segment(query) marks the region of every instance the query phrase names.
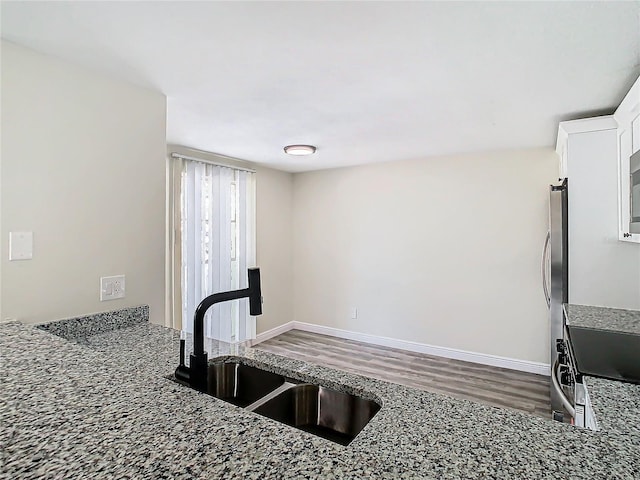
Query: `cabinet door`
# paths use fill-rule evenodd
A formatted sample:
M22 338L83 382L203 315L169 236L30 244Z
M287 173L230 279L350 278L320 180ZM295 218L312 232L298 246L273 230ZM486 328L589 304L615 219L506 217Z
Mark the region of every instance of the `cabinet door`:
M640 243L640 234L633 234L629 232L630 213L631 209L630 193L630 158L632 154L640 149L640 78L634 85L619 107L614 116L618 124L618 196L619 218L619 240L636 243Z
M631 125L632 147L632 154L640 150L640 114L637 114L632 120Z
M631 129L631 125L627 124L618 128L618 141L619 163L618 167L619 175L618 195L619 211L619 239L623 241L629 241L640 242L640 235L629 233L630 209L630 166L629 159L632 153L633 139L633 133Z

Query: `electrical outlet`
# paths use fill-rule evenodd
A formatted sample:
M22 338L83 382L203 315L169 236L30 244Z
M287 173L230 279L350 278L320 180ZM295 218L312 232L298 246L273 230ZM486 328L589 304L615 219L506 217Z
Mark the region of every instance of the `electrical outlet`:
M357 308L353 307L351 309L351 319L357 319Z
M29 260L33 258L33 232L9 232L9 261L24 260Z
M116 275L118 276L100 277L100 301L104 301L117 299L125 297L125 275Z

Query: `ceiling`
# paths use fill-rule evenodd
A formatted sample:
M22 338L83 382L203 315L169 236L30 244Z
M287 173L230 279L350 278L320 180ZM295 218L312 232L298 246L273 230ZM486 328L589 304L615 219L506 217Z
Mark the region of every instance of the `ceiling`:
M480 151L554 145L558 121L613 111L640 72L640 2L441 2L2 2L2 38L167 94L168 102L167 141L295 172L358 164ZM283 154L283 145L305 142L319 147L315 156L293 157Z

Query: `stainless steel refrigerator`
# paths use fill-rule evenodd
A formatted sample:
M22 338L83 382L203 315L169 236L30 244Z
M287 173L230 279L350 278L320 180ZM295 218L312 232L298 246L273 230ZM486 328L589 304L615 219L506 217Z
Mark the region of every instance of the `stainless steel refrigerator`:
M555 371L559 354L557 348L558 340L563 340L563 304L568 302L568 257L568 190L567 179L564 179L560 185L550 185L549 229L545 243L543 258L543 286L549 310L550 338L550 357L551 375L555 375ZM562 394L554 386L553 381L550 388L551 408L555 419L561 420L564 412Z

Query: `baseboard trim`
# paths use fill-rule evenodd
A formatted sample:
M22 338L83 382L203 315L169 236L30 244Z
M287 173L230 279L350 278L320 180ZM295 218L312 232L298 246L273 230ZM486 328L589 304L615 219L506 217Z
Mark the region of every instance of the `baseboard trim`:
M249 346L254 346L260 343L275 337L281 334L291 330L295 328L294 325L295 322L292 321L261 333L257 335L255 339L253 339L248 342Z
M358 341L366 343L447 358L531 373L548 376L550 375L550 365L543 363L523 360L445 347L362 333L302 322L292 321L258 335L256 339L251 342L251 347L293 329L326 335L339 338Z

